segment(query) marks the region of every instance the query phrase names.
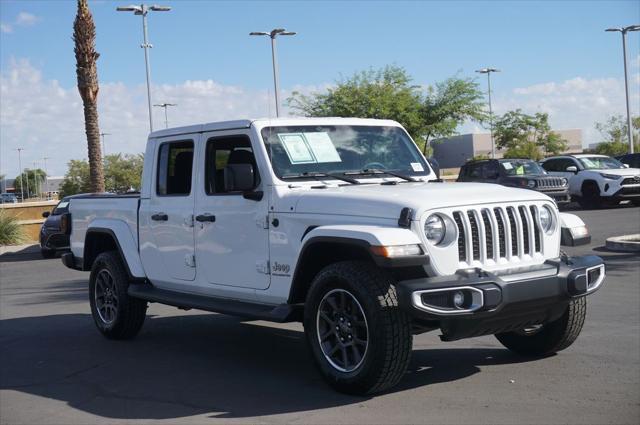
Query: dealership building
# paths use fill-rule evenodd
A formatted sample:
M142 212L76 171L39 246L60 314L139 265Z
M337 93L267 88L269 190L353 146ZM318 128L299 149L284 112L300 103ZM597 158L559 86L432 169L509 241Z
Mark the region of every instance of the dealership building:
M476 156L485 155L491 155L491 139L489 133L473 133L471 134L464 134L448 138L438 139L434 140L430 144L433 149L433 156L437 161L441 168L459 168L468 160ZM578 153L583 151L582 140L582 131L579 129L569 129L565 130L553 130L567 141L567 149L562 153ZM502 158L502 151L496 149L496 158Z

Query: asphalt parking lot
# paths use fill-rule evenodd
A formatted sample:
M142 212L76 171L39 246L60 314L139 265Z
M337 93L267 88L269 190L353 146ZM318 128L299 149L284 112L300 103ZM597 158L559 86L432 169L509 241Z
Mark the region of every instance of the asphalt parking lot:
M561 423L592 424L615 423L638 423L640 416L640 254L606 252L604 245L607 236L640 233L640 208L626 207L595 211L570 210L583 218L593 234L592 245L566 250L570 254L596 253L605 259L609 273L605 287L589 298L587 321L579 339L569 349L545 359L531 360L513 356L491 336L442 344L436 331L415 337L413 357L406 377L394 391L373 397L353 397L335 393L319 378L305 347L301 325L245 321L235 318L195 311L186 312L152 303L146 323L137 340L121 342L105 340L94 328L87 299L87 274L66 269L58 259L42 260L36 255L0 256L0 424L142 423L159 420L169 423Z

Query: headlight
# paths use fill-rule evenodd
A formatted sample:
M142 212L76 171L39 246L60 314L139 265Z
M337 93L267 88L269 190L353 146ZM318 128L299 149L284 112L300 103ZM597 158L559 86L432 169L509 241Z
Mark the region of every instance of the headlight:
M424 229L425 235L428 241L433 244L436 245L440 244L443 240L445 236L446 232L446 227L444 221L438 214L433 214L429 216L425 222Z
M537 185L536 184L535 180L528 180L527 185L529 188L533 188Z
M605 179L609 179L616 180L621 178L624 176L618 175L607 174L601 173L602 177L607 178Z
M568 184L568 180L566 178L562 178L561 180L562 184L562 186L566 186Z
M548 206L543 206L539 211L540 222L543 230L545 233L550 234L553 229L554 222L553 213Z

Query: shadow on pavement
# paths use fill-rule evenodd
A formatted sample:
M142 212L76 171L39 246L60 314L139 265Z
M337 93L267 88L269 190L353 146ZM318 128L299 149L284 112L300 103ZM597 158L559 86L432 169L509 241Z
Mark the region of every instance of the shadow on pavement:
M358 403L366 399L336 393L325 384L315 370L301 331L263 326L263 322L244 322L233 317L211 314L148 318L140 335L134 341L110 341L98 334L89 314L68 314L2 320L1 329L0 389L18 391L67 402L73 408L108 418L119 419L169 419L204 414L219 418L243 418L306 411ZM500 349L439 349L414 351L409 371L395 392L441 382L455 381L480 372L479 366L527 361Z

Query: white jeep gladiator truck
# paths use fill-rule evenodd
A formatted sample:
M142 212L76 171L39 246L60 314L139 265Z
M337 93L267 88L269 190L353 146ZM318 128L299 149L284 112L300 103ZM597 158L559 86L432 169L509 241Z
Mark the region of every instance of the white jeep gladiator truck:
M583 223L574 216L560 214L552 199L539 192L487 184L440 182L405 130L394 121L337 118L271 119L222 122L156 131L148 138L140 195L90 194L71 198L67 220L72 250L63 256L65 266L90 272L90 304L96 327L109 339L133 338L144 323L148 301L189 309L193 308L277 322L302 321L310 349L322 375L336 390L358 394L378 392L396 385L406 371L412 347L412 335L439 329L445 342L492 333L506 348L524 355L543 356L569 347L580 333L586 315L586 296L600 288L605 276L604 264L598 256L568 257L560 251L561 223L579 240Z

